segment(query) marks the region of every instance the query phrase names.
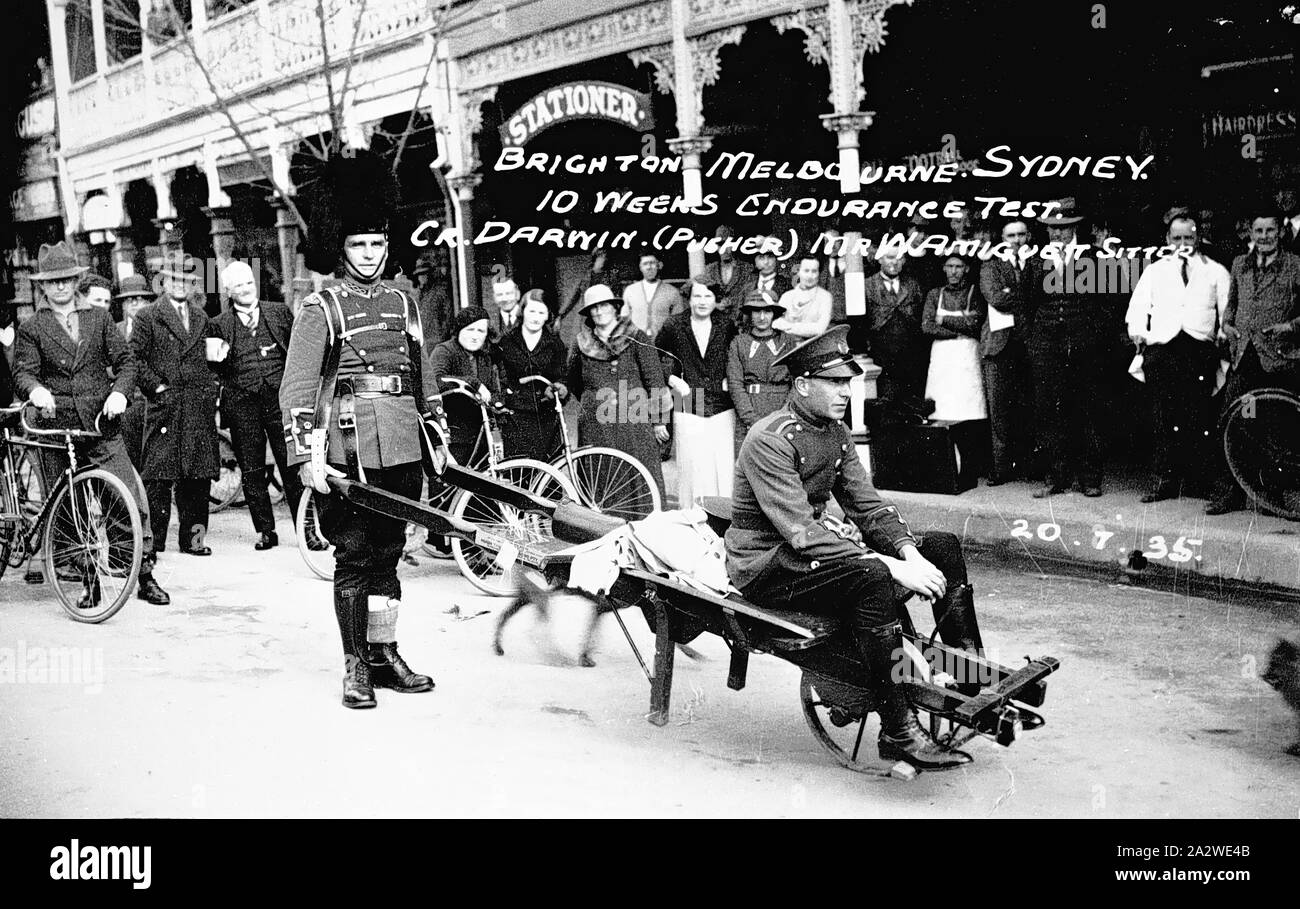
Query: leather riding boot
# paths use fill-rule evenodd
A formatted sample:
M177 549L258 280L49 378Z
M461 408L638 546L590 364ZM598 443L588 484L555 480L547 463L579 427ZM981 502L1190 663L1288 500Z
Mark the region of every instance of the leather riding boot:
M395 628L400 605L400 601L392 597L370 596L366 602L367 615L366 636L366 658L369 664L374 685L405 693L429 692L434 686L432 678L413 672L398 652L395 636Z
M979 655L984 653L973 602L973 585L968 583L949 587L943 598L932 601L932 610L940 638L947 646ZM958 672L958 690L969 697L977 694L981 687L978 676L971 678L967 672Z
M399 653L396 642L369 644L368 661L370 665L373 686L405 693L416 693L430 691L435 687L433 680L426 675L414 673Z
M344 590L335 589L335 610L345 656L345 671L342 702L344 706L355 709L376 707L376 702L371 680L370 668L364 657L364 637L358 637L358 613L360 613L360 627L364 635L366 607L366 596L363 591L350 589Z
M855 639L866 661L870 680L877 699L877 709L882 722L877 749L882 760L902 760L921 770L943 770L971 762L970 754L937 744L918 722L901 684L894 679L895 656L902 653L902 631L898 622L855 632Z

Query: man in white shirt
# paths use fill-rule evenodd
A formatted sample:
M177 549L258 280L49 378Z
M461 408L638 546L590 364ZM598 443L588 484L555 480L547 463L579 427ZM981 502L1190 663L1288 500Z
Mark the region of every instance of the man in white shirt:
M800 261L796 286L781 295L779 302L786 314L773 321L773 329L801 338L812 338L824 333L829 327L833 305L831 293L819 285L820 271L820 262L815 256L805 256Z
M1142 350L1144 379L1152 397L1154 426L1153 457L1156 484L1140 501L1150 503L1182 495L1182 484L1194 479L1203 464L1218 362L1217 342L1223 338L1224 313L1229 299L1230 275L1226 268L1198 251L1198 224L1189 213L1172 219L1168 226L1167 243L1180 249L1180 254L1155 260L1142 274L1132 294L1126 316L1129 336Z
M646 252L641 255L638 265L643 279L627 286L623 293L624 311L634 324L652 337L656 337L659 331L670 316L685 311L686 307L678 289L658 279L662 263L654 252Z

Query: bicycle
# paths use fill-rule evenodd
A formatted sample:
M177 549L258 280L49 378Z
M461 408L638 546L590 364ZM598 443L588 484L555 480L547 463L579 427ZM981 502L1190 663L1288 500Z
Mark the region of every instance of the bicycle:
M505 459L503 445L496 417L510 412L494 401L484 385L458 377L444 376L439 379L448 389L446 393L468 396L479 406L482 422L470 459L470 467L548 499L578 498L573 484L553 466L538 460L526 458ZM539 532L541 519L465 490L440 484L441 488L428 499L426 503L449 510L455 516L478 523L508 524ZM502 596L514 593L516 589L507 569L500 565L496 555L459 539L452 539L451 544L452 556L463 576L483 593ZM320 514L316 494L302 496L298 517L298 544L301 555L313 572L323 579L330 580L333 575L333 552L320 528ZM442 438L442 447L451 461L446 441Z
M0 485L0 575L9 567L17 568L42 552L46 578L52 583L62 607L72 619L85 623L101 623L119 611L137 585L143 552L141 516L133 494L119 478L98 467L78 465L76 442L101 438L97 417L95 430L39 429L27 423L24 405L0 409L0 438L2 442ZM65 452L68 462L48 496L33 513L30 480L20 475L21 454L40 449ZM38 441L62 436L63 444ZM20 426L24 435L14 435L15 426Z
M521 377L520 384L541 383L547 388L554 403L562 441L562 451L550 462L552 466L562 469L575 487L579 503L596 511L629 521L642 519L661 508L661 499L658 487L649 471L640 461L621 451L607 447L589 446L574 449L570 443L563 402L554 392L555 384L541 374Z
M1232 476L1245 493L1265 511L1292 520L1300 520L1300 446L1297 442L1297 429L1300 425L1300 396L1280 388L1262 388L1242 394L1226 410L1219 424L1225 457Z

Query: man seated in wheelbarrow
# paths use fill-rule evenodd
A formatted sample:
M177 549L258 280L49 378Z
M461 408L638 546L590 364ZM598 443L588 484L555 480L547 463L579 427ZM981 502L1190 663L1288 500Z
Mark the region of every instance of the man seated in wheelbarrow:
M725 535L728 576L746 599L768 609L843 616L865 663L881 719L879 754L883 760L903 760L920 769L944 769L970 762L969 754L937 744L918 722L893 664L903 658L902 628L898 619L899 602L910 591L930 600L943 643L973 652L981 649L965 562L957 538L951 533L926 533L919 542L895 507L884 502L871 483L843 419L850 397L850 379L863 373L849 352L846 326L838 326L795 347L773 362L787 366L793 381L785 406L757 422L744 439L736 470L731 523ZM844 511L845 521L825 512L832 495ZM1026 711L1025 726L1041 725L1041 720Z

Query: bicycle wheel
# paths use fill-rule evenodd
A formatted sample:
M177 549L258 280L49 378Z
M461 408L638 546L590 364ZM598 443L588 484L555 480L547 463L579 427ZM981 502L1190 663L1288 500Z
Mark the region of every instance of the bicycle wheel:
M0 529L0 577L9 567L18 568L28 559L27 534L40 512L45 499L45 483L36 453L29 449L23 449L14 458L13 463L17 502L9 502L10 492L7 483L0 484L4 486L4 500L3 511L5 519Z
M476 524L504 526L521 533L528 531L549 534L549 519L535 514L525 514L511 507L467 491L461 491L454 499L451 510L453 515ZM495 477L547 499L576 498L576 493L568 479L551 465L529 459L515 459L498 464L492 472ZM459 539L453 539L451 545L454 558L462 574L479 590L490 595L502 596L514 593L516 588L511 571L504 570L496 563L496 554Z
M573 451L571 478L577 491L577 501L586 507L629 521L638 520L661 508L659 490L652 476L642 463L625 453L611 448L590 447ZM562 454L554 465L562 468L564 461Z
M71 482L58 487L46 518L43 547L46 574L67 614L78 622L98 623L110 618L122 607L136 586L142 559L142 527L140 513L131 491L116 477L100 468L74 474Z
M219 460L220 470L218 478L212 481L209 493L210 513L218 512L235 503L242 493L242 473L238 464L228 433L222 429L219 433Z
M1300 398L1284 389L1266 388L1247 393L1232 403L1221 422L1225 459L1236 482L1263 510L1285 518L1300 520L1300 448L1296 441L1296 429L1300 424Z
M303 560L316 576L327 581L332 581L334 572L334 549L320 529L320 508L318 500L319 494L310 488L305 490L299 501L296 525L298 549Z

